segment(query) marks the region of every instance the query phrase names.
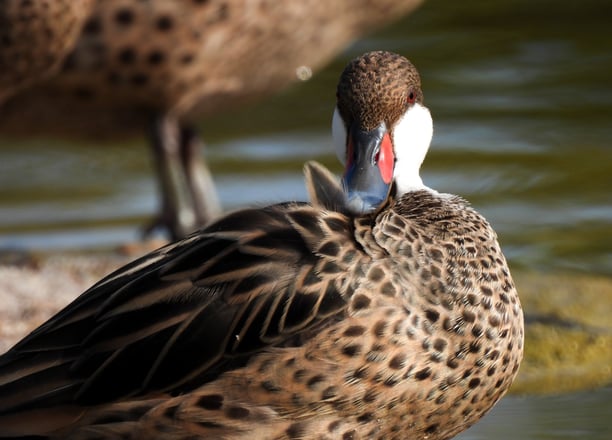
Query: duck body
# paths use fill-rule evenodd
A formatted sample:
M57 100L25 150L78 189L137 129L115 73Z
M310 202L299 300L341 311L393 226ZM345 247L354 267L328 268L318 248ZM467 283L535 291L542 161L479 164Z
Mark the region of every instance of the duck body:
M518 370L523 351L523 316L518 296L495 233L486 220L459 197L437 192L422 185L418 170L431 141L432 119L424 104L417 71L406 58L387 52L371 52L352 61L341 75L332 131L345 168L342 184L321 165L307 164L306 177L311 203L292 202L232 213L183 239L147 255L103 279L0 358L0 437L39 436L62 439L215 438L233 440L252 438L295 439L447 439L473 425L507 391Z
M522 314L516 291L494 233L485 220L457 197L425 191L407 193L378 214L355 217L302 204L283 204L259 210L239 211L185 240L162 249L107 277L0 359L0 433L23 415L43 409L64 408L58 420L71 419L71 423L40 434L61 438L112 438L118 431L130 438L146 438L164 434L164 438L343 438L404 438L447 439L474 423L505 393L516 373L522 356ZM62 365L59 373L52 368L39 372L38 365ZM150 318L162 313L164 320Z

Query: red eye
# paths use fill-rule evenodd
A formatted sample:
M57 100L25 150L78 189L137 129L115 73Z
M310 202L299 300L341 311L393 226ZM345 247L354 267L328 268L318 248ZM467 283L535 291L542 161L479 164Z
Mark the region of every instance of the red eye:
M407 100L408 104L414 104L416 98L415 93L411 91L408 96Z

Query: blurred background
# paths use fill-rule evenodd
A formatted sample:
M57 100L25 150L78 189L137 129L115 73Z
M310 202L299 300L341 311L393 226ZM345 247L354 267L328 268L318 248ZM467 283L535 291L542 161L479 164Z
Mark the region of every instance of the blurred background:
M306 197L301 170L304 162L313 158L340 172L331 144L330 125L337 78L348 60L365 51L382 49L398 52L408 57L421 72L425 102L434 117L434 137L431 151L421 170L426 184L440 191L461 195L486 216L496 230L523 296L528 326L527 359L514 395L505 399L478 425L461 435L460 439L612 439L612 391L608 386L612 377L612 149L612 53L610 23L612 4L598 0L575 2L511 0L458 2L427 0L419 9L396 24L356 42L308 81L295 83L287 91L252 105L210 117L198 124L207 144L203 153L208 160L224 210ZM140 239L141 228L157 209L156 183L144 138L136 137L109 142L48 137L20 138L0 135L0 249L21 249L54 252L107 248Z

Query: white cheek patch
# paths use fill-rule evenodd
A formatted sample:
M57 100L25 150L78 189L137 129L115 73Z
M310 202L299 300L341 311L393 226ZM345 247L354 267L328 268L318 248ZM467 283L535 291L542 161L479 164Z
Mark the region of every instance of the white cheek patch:
M422 189L426 188L423 183L419 173L420 167L428 151L433 135L433 122L429 110L420 104L416 103L406 111L406 112L394 126L393 135L393 141L395 149L396 160L394 176L399 195L409 191Z
M343 120L336 106L335 107L332 120L332 135L335 151L338 158L343 165L346 165L346 153L347 131Z

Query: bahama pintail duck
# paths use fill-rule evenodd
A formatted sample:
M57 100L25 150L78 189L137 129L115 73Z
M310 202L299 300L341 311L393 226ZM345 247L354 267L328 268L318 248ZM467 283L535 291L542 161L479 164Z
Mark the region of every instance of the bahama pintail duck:
M398 19L416 8L423 0L337 0L330 2L315 0L283 1L251 0L96 0L82 31L59 73L38 86L16 95L1 108L0 133L13 136L84 136L89 139L115 138L148 132L161 194L161 213L147 231L160 227L167 229L175 240L216 218L220 211L211 176L204 161L200 160L202 143L194 127L195 122L278 91L318 70L355 39ZM33 35L38 35L35 20L19 22ZM29 1L35 5L53 1ZM20 48L25 52L30 46L21 44ZM4 48L0 43L0 60Z
M432 119L424 104L418 72L406 58L389 52L370 52L352 61L340 76L333 122L334 139L346 168L341 186L323 166L308 163L305 171L312 203L286 203L234 212L180 241L172 243L124 267L99 282L0 358L0 436L38 435L49 438L96 439L126 438L312 439L447 439L471 426L505 394L517 373L523 352L523 316L517 293L494 231L462 198L428 189L419 178L419 169L432 137Z
M1 0L0 5L0 104L9 97L25 87L53 74L59 70L63 61L73 48L95 0Z

